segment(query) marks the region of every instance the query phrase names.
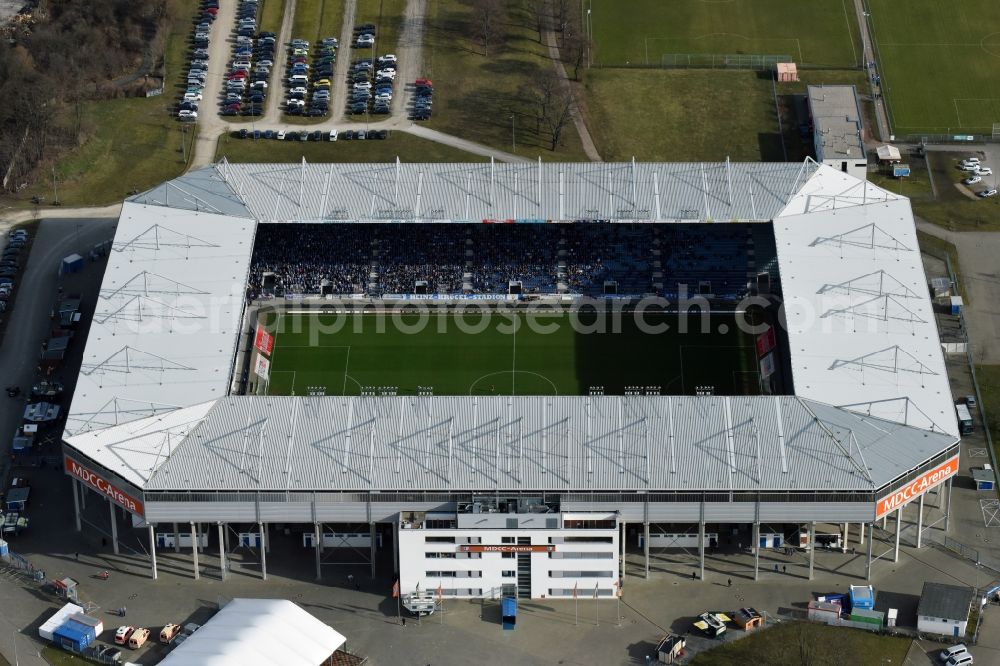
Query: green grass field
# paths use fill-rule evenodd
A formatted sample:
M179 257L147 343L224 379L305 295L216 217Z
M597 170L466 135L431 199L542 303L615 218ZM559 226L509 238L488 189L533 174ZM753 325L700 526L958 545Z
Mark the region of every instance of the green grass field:
M849 68L860 63L860 39L852 4L847 0L732 0L728 2L664 2L660 0L632 0L625 5L618 0L583 0L583 14L590 8L594 48L593 63L602 66L641 65L660 66L663 54L746 54L787 55L802 64Z
M892 0L868 0L877 48L893 129L896 134L944 133L953 134L991 133L993 123L1000 122L1000 81L996 75L1000 64L1000 3L967 4L932 0L913 0L903 3Z
M713 315L704 334L697 316L689 317L689 331L681 334L677 315L646 315L649 324L669 326L669 331L655 332L640 327L632 314L622 315L617 329L612 315L581 315L576 326L572 315L561 313L495 313L485 318L478 310L464 315L426 311L422 314L373 315L369 314L285 314L270 322L276 338L267 393L272 395L311 394L340 395L385 394L412 395L429 392L435 395L585 395L596 389L612 396L647 387L664 394L695 394L695 386L714 385L716 394L758 394L759 384L752 338L734 326L734 315Z
M736 161L783 161L783 156L771 80L760 77L755 71L602 69L588 70L584 77L587 125L603 159L613 161L641 160L662 161L724 161L727 156ZM622 100L644 100L655 113L622 113ZM737 98L740 104L731 104Z
M406 0L359 0L354 19L354 26L366 23L376 24L376 40L374 52L376 56L395 52L398 44L406 6ZM366 57L371 56L371 51L367 49L350 49L351 45L343 45L344 51L341 56L360 57Z
M344 17L344 0L297 0L291 32L292 39L298 38L305 39L315 46L323 37L333 37L339 40L341 36L341 30Z

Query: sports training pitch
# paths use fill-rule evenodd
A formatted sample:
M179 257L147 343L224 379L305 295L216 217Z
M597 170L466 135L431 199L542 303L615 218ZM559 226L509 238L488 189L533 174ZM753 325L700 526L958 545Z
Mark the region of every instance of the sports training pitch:
M873 28L891 123L896 134L940 133L955 134L992 133L992 124L1000 121L1000 2L977 3L945 2L938 0L868 0L870 15L869 21Z
M738 395L760 393L753 336L736 326L736 315L715 314L704 319L694 314L687 317L687 333L677 315L647 314L641 326L632 313L616 314L515 313L459 315L432 311L423 315L323 314L282 314L267 323L275 335L269 383L257 389L272 395L481 395L695 394L699 386L711 386L716 394Z
M636 65L660 66L672 54L749 54L790 56L796 63L842 68L856 67L861 63L860 37L851 0L690 0L667 2L663 0L582 0L584 22L589 8L594 47L592 58L595 65L605 66Z

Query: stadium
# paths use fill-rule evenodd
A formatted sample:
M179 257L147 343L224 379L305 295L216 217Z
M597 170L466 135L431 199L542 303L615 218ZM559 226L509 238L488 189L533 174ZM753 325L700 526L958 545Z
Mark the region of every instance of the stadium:
M199 551L218 554L223 579L229 552L240 549L266 579L271 542L283 539L311 552L318 580L339 549L367 553L374 578L376 550L389 549L402 593L433 589L456 598L491 596L506 585L529 598L570 597L580 585L608 597L621 585L626 547L641 548L648 576L650 545L693 549L696 572L705 577L705 556L726 534L769 546L815 544L817 525L858 525L872 571L872 525L916 501L921 522L927 493L949 506L951 477L958 469L958 428L908 199L808 159L800 163L414 164L214 164L125 200L63 436L65 471L72 478L77 527L90 490L148 534L151 574L157 577L156 548L191 549L196 577Z

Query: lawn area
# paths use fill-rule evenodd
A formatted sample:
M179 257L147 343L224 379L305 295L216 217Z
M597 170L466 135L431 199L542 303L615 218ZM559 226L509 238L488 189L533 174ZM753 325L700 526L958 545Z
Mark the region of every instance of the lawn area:
M162 96L147 98L128 98L82 103L79 108L82 145L62 154L54 164L60 202L66 206L105 205L122 199L132 189L144 190L181 173L186 166L185 155L189 158L196 129L192 126L184 126L175 119L172 106L185 63L192 19L198 4L197 0L179 0L166 48L165 68L169 76ZM39 182L10 199L21 205L30 205L30 198L37 194L45 197L45 203L53 200L52 168L41 170ZM67 109L62 122L69 127L75 122L75 109ZM187 141L188 151L182 150L182 139Z
M285 9L285 0L261 0L258 12L259 30L263 32L274 32L276 35L280 33Z
M770 78L751 71L698 70L590 69L584 76L587 123L601 156L610 162L635 159L646 161L724 161L727 155L734 161L779 161L784 160ZM642 100L647 113L623 113L623 100Z
M462 0L429 0L424 44L424 74L435 81L433 117L426 124L433 128L499 149L533 159L539 156L547 160L587 160L572 122L566 126L555 151L550 150L550 139L536 124L536 107L531 104L530 97L537 89L538 81L554 72L547 50L538 40L538 34L531 27L530 18L518 1L506 0L507 21L503 23L504 38L495 40L487 55L478 34L471 4Z
M928 133L964 134L991 133L993 123L1000 122L1000 85L996 73L1000 60L1000 3L975 4L944 2L937 0L913 0L903 3L892 0L867 0L877 51L892 127L897 135Z
M235 139L228 134L221 137L217 146L216 159L224 157L233 162L299 162L304 157L309 162L392 162L398 157L403 162L481 162L487 159L449 146L397 131L384 140L317 142Z
M267 393L271 395L301 395L322 389L325 395L360 395L387 386L400 395L415 395L427 390L436 395L586 395L597 387L606 395L623 395L632 387L659 387L667 394L694 395L698 385L714 385L724 396L759 393L754 344L732 321L734 316L719 315L712 322L729 321L729 334L719 334L713 322L708 333L679 333L677 315L645 315L646 322L657 327L666 324L671 329L655 333L644 330L631 316L620 318L610 314L580 314L578 326L573 315L552 312L486 315L478 307L474 313L464 315L435 311L411 315L284 315L270 326L276 333Z
M294 19L291 31L291 37L305 39L315 46L323 37L334 37L340 40L344 11L344 0L297 0Z
M46 645L41 651L42 657L52 666L64 666L68 665L77 666L90 666L96 663L87 659L70 653L64 650Z
M874 665L888 664L902 665L912 640L908 638L883 636L862 630L801 622L785 622L741 639L725 643L716 648L700 653L689 662L690 666L783 666L791 664L808 664L812 666L840 666L845 663L845 657L852 655L847 661L859 664Z
M847 0L732 0L728 2L664 2L660 0L632 0L625 5L618 0L584 0L590 10L594 45L593 62L601 66L641 65L660 66L664 54L738 54L787 55L800 64L848 68L860 64L860 39L852 3Z
M370 22L376 26L375 43L374 51L376 56L395 52L398 44L406 6L406 0L359 0L357 4L354 26ZM346 52L342 55L349 55L358 57L371 55L368 49L354 49L354 53ZM352 45L344 45L345 50Z

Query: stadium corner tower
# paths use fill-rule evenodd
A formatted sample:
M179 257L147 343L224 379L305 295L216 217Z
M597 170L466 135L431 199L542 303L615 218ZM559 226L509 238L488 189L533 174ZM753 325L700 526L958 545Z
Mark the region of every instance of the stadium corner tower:
M650 548L685 548L685 573L704 574L705 553L718 549L796 548L812 570L815 544L867 547L870 577L873 524L908 509L924 516L927 494L946 515L960 450L957 424L908 199L811 160L798 163L443 164L214 164L125 200L63 437L65 471L73 481L77 530L87 503L108 502L116 548L122 528L149 539L151 576L157 578L156 549L191 552L192 576L208 570L224 579L233 562L266 578L269 568L324 577L339 563L364 561L389 590L396 578L404 595L430 590L460 598L514 593L522 597L613 596L624 580L649 573ZM669 335L647 358L679 358L678 375L628 383L633 360L609 364L610 351L574 358L563 378L531 383L505 354L496 378L444 391L433 371L418 386L354 378L377 355L358 348L330 361L330 383L277 378L287 349L263 316L374 316L400 306L446 314L471 301L483 312L566 312L582 301L595 311L612 304L627 313L644 299L677 301L682 282L707 304L733 314L742 299L753 298L762 317L738 360L744 381L705 383L693 344ZM353 251L363 275L330 280L303 267L301 243L282 241L279 228L293 230L307 224L338 265ZM460 237L457 264L428 241ZM593 385L598 361L621 386ZM453 378L466 361L442 364Z

